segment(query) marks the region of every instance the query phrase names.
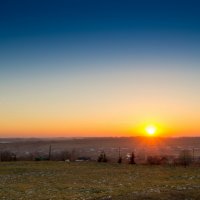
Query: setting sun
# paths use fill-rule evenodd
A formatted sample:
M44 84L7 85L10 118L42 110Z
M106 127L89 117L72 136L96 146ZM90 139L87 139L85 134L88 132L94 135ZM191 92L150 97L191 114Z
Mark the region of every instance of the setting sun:
M148 126L147 128L146 126L146 130L147 134L151 136L155 135L156 131L156 127L152 126Z

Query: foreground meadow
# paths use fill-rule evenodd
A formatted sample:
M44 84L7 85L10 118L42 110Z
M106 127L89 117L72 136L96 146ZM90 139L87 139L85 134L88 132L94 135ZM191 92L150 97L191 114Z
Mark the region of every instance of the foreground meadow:
M180 167L158 166L121 165L115 164L89 162L79 163L51 162L45 161L47 162L10 162L0 163L0 200L16 200L20 199L29 200L59 200L64 199L68 200L98 199L102 199L106 200L111 199L116 200L127 199L186 199L200 199L200 167L190 167L186 168Z

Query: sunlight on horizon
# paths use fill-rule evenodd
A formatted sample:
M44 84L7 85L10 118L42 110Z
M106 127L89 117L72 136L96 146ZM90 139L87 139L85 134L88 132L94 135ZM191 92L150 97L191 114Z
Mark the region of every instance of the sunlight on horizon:
M155 136L155 134L157 130L155 126L151 125L150 125L145 128L147 129L145 129L149 137L150 136Z

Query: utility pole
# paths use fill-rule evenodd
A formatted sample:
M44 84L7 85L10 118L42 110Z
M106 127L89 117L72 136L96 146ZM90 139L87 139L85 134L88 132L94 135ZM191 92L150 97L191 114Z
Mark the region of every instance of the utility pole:
M119 155L118 159L118 163L121 164L122 163L121 150L119 146L118 153L118 157Z
M0 148L0 163L2 160L2 148Z
M119 146L119 159L121 156L121 150Z
M194 152L195 154L195 149L193 147L192 151L193 155L192 153L193 157L193 163L195 161L195 157Z

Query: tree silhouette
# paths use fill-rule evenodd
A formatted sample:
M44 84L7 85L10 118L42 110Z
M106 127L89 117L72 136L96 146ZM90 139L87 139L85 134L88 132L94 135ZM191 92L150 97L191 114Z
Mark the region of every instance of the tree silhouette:
M97 161L100 162L104 161L103 160L103 153L102 151L98 157Z
M135 156L134 152L132 152L129 162L129 164L136 164L135 161Z
M106 156L105 152L101 152L101 153L98 158L97 161L100 162L107 162L108 161Z
M122 159L121 155L118 159L118 163L121 164L122 163Z
M108 161L106 155L104 151L103 156L103 160L101 161L106 162Z

